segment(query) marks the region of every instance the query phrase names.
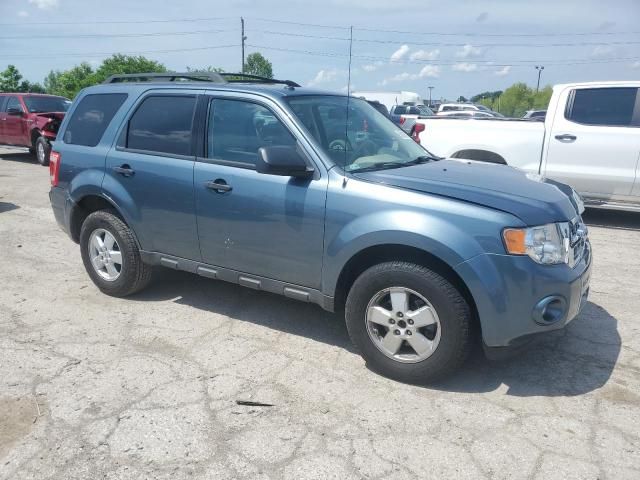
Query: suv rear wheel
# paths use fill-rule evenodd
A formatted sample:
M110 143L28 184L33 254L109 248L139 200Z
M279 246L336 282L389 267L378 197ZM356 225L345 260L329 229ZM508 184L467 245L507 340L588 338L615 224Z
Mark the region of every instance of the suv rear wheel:
M41 136L36 139L35 146L35 152L37 160L40 165L47 166L49 163L49 158L51 150L51 146L48 140L45 137Z
M142 290L151 281L152 267L142 261L139 250L132 231L113 211L103 210L90 214L83 222L80 235L80 241L81 253L85 269L96 286L104 293L118 297L123 297Z
M423 383L432 382L450 373L462 365L471 348L470 335L471 313L469 306L458 290L447 280L435 272L425 267L405 262L388 262L369 268L356 279L347 297L345 314L349 335L371 367L386 376L409 383Z

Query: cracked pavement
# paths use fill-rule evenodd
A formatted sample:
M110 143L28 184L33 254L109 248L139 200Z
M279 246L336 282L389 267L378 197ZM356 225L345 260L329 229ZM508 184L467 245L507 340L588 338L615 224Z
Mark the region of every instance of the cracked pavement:
M239 478L262 479L440 478L507 479L640 479L640 336L638 282L640 275L640 215L608 212L587 212L595 258L589 305L566 330L550 333L513 359L494 365L477 350L458 375L431 387L403 385L370 372L351 346L342 319L311 305L179 272L161 270L148 290L124 300L101 295L85 273L78 248L55 224L48 200L48 169L41 167L22 149L0 149L0 479L182 479ZM272 407L238 406L236 399L270 403Z

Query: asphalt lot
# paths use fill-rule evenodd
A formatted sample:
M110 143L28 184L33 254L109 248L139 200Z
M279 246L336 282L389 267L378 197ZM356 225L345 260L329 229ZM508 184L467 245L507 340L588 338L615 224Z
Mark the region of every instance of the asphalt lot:
M0 479L199 479L224 478L279 479L422 478L445 479L483 478L588 479L640 479L640 294L640 215L591 211L586 214L595 255L590 304L566 330L548 335L520 356L494 365L476 353L460 374L434 387L405 386L370 372L351 346L342 320L313 306L178 272L164 270L145 292L124 300L101 295L85 274L77 247L56 225L48 202L49 173L22 149L0 149ZM271 403L271 407L239 406L236 399Z

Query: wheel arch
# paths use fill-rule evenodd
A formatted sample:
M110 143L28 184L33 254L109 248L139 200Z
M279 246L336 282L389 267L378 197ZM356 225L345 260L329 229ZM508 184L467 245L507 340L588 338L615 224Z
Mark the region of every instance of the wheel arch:
M33 128L30 133L30 137L31 143L32 148L35 148L35 145L37 140L41 135L42 137L42 133L39 128Z
M353 255L345 264L339 274L335 292L335 309L339 311L343 310L350 287L360 274L372 266L389 261L406 261L429 268L448 280L453 286L457 288L468 303L472 313L473 322L479 327L478 311L472 294L464 281L452 266L434 254L416 247L399 244L383 244L367 247Z
M70 216L69 227L70 236L74 242L79 243L81 228L85 220L90 214L100 210L113 210L119 218L131 229L138 245L140 247L137 237L131 226L115 203L103 196L93 193L88 193L75 202L71 210Z

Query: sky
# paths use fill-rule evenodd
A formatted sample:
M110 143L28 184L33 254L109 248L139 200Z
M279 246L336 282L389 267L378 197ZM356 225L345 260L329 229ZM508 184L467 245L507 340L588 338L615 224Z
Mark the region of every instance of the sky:
M640 0L474 0L402 0L262 0L173 0L0 0L0 69L13 63L29 81L41 81L50 70L64 70L85 60L96 66L112 53L142 54L165 64L170 70L183 71L188 67L218 66L228 71L240 71L241 61L240 16L245 17L246 53L261 51L273 64L274 76L323 89L345 92L348 82L350 44L351 48L351 90L414 91L428 99L428 86L432 86L433 99L467 97L483 91L501 90L519 81L535 87L537 79L536 65L543 65L541 85L579 81L640 79Z

